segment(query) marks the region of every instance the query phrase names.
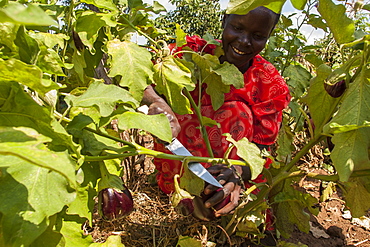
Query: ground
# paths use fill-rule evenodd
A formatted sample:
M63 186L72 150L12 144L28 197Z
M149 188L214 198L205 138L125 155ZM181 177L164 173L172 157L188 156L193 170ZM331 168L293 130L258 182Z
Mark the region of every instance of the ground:
M150 158L138 157L126 163L127 167L132 167L126 176L127 186L131 189L135 205L134 211L127 218L111 222L103 221L96 212L91 227L86 227L86 234L91 234L96 242L104 242L107 237L113 234L121 236L122 242L126 247L153 246L176 246L179 236L190 236L202 241L203 246L212 246L206 245L209 240L217 245L213 246L276 246L276 239L270 236L264 244L251 245L243 238L235 236L227 236L222 227L222 218L212 222L203 222L196 219L191 216L187 217L177 214L169 202L169 197L160 191L154 181L152 174L154 170ZM289 239L279 239L287 243L294 243L299 246L318 247L354 246L363 247L370 247L370 228L362 223L356 223L350 218L342 200L340 188L336 187L336 191L325 202L320 202L318 206L320 210L317 216L311 215L311 229L309 233L303 233L296 229ZM302 160L301 169L324 173L326 172L320 165L318 160L323 159L322 147L318 146L310 152L309 156ZM304 190L319 199L323 187L318 180L305 178L296 185L297 189ZM144 138L143 144L150 145L152 140Z

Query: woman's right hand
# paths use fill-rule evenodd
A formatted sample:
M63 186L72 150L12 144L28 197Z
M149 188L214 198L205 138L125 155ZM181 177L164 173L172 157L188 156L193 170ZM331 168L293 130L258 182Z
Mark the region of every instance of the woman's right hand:
M148 86L145 90L143 95L142 104L144 104L148 106L149 107L148 114L151 115L161 114L162 113L166 115L170 123L173 138L177 137L177 136L181 130L181 128L177 118L171 108L164 99L159 96L154 90L152 86Z

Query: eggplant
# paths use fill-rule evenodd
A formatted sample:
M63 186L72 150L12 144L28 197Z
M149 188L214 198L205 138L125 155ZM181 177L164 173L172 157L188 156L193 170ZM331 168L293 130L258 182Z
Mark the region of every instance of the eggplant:
M185 216L192 214L194 210L193 197L190 193L180 188L178 181L179 175L176 174L174 177L174 186L175 190L171 197L171 202L176 211L177 212Z
M132 196L129 190L124 185L124 190L119 190L112 188L106 188L101 190L98 195L98 211L100 216L105 220L109 221L122 218L130 214L133 209L133 205L134 205Z
M337 98L343 95L343 94L346 89L346 84L345 80L341 80L334 84L330 84L326 83L325 82L324 87L326 91L331 97L336 98Z

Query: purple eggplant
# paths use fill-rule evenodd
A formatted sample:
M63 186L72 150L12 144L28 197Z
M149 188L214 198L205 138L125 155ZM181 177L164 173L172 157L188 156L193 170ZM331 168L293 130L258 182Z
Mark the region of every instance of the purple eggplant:
M330 96L334 98L338 98L338 97L342 96L342 95L346 89L346 84L345 80L342 80L334 84L330 84L326 83L325 82L324 87L326 91Z
M98 211L101 217L105 220L112 221L110 220L120 219L129 214L133 209L133 199L131 194L129 190L124 186L124 190L122 191L116 189L110 188L106 188L100 191L98 195Z
M175 175L174 178L174 184L175 190L171 197L171 202L173 206L177 212L183 214L181 215L187 216L193 213L194 210L193 197L191 194L184 190L180 188L178 181L179 175Z

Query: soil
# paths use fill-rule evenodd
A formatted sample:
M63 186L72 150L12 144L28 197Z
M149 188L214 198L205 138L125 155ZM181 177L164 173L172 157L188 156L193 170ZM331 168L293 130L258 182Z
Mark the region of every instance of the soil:
M135 205L134 211L124 219L109 222L102 220L95 211L93 223L85 226L85 233L93 236L95 242L104 242L109 235L120 235L123 243L126 247L153 246L176 246L179 236L189 236L202 241L202 246L208 246L207 241L213 242L216 246L291 246L287 243L293 243L298 246L319 247L334 247L347 246L370 247L370 229L352 222L342 200L340 188L336 187L336 191L325 201L318 204L320 210L318 215L311 215L311 230L307 234L295 229L289 240L280 238L280 245L277 245L276 233L269 235L257 245L244 238L232 235L228 236L222 227L222 219L210 222L199 221L191 216L185 217L176 213L169 201L169 196L161 192L157 186L153 175L154 169L150 158L137 157L126 162L127 173L125 178L127 186L131 189ZM317 172L326 173L322 166L323 162L322 147L318 147L310 153L311 157L307 157L302 162L301 169ZM319 199L321 194L323 185L316 179L303 178L297 185L297 189L304 190ZM151 146L151 139L144 138L142 145ZM282 240L287 244L282 245ZM318 151L319 155L314 153Z

